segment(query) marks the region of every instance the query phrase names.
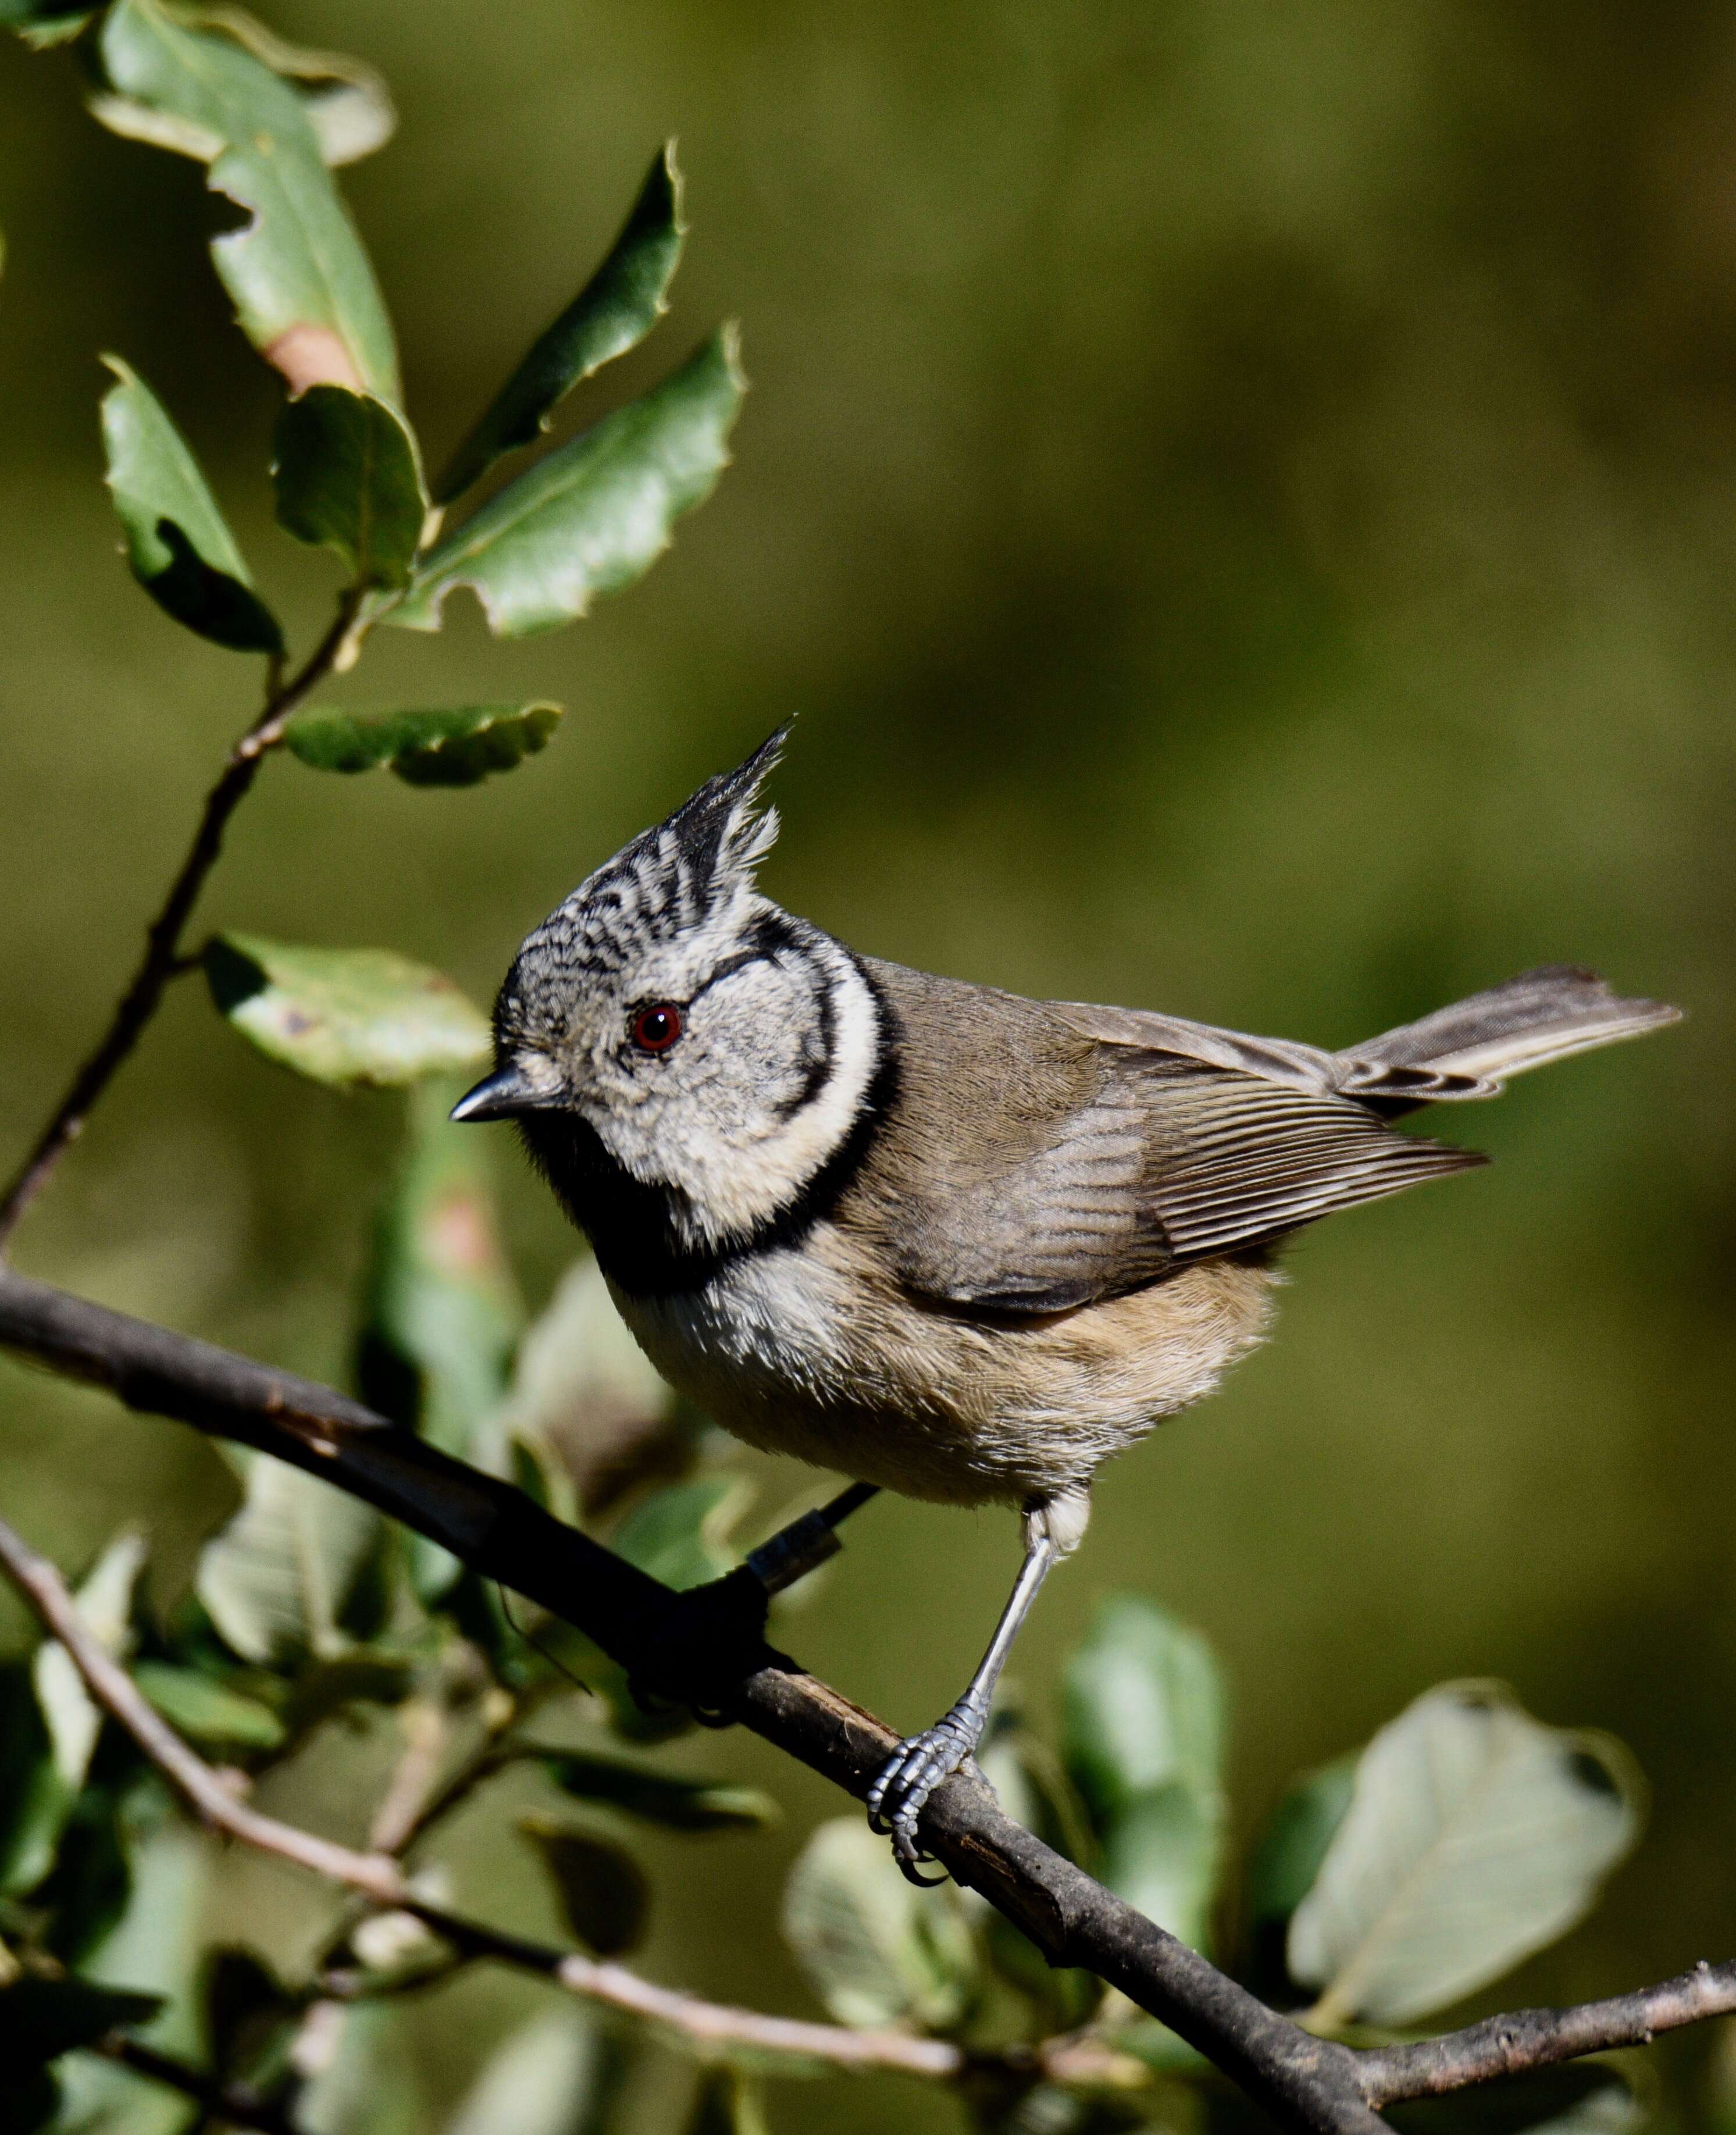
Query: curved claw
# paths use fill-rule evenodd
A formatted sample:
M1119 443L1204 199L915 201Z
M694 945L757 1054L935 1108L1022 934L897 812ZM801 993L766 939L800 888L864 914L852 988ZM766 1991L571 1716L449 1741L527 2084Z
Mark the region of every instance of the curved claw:
M873 1782L867 1797L868 1823L876 1832L891 1837L894 1855L907 1879L921 1886L945 1878L926 1879L915 1872L918 1866L932 1859L923 1852L917 1834L917 1822L931 1793L944 1779L960 1769L975 1748L984 1730L984 1717L975 1707L961 1702L931 1727L902 1741Z

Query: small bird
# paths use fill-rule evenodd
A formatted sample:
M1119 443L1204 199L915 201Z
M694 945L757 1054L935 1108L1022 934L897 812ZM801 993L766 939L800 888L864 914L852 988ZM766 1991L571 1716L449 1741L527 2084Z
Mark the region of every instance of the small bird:
M660 1373L742 1440L925 1501L1016 1506L1023 1515L1023 1568L983 1661L959 1702L933 1726L902 1741L870 1789L869 1818L918 1881L918 1819L929 1793L975 1749L1005 1656L1043 1578L1081 1540L1100 1464L1206 1393L1267 1331L1277 1247L1304 1223L1486 1161L1478 1154L1396 1133L1387 1122L1422 1104L1492 1097L1506 1076L1672 1022L1673 1007L1617 996L1593 974L1559 965L1535 971L1342 1053L1245 1035L1152 1012L1035 1000L865 957L758 893L755 874L778 828L758 793L785 741L784 729L592 874L523 942L494 1011L496 1068L454 1108L455 1121L516 1119L532 1159L591 1245L624 1319Z

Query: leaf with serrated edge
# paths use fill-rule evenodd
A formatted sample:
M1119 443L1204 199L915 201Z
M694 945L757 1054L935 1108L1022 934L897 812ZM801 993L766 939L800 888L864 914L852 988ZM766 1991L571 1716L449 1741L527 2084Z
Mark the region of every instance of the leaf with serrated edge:
M285 731L285 743L299 761L314 769L350 774L387 768L409 784L423 787L459 787L476 783L491 774L510 770L546 745L563 716L563 708L549 701L359 713L312 706L293 717Z
M385 80L375 70L347 55L293 46L237 7L216 6L186 11L183 17L192 27L220 31L243 46L276 74L293 81L328 167L340 167L359 160L384 145L395 130L396 115Z
M781 1917L782 1932L814 1990L838 2021L863 2030L903 2024L924 2031L943 2031L958 2022L970 2005L976 1981L976 1960L957 1895L949 1886L924 1891L906 1882L885 1846L855 1818L822 1823L796 1862L786 1886Z
M273 471L278 520L291 535L311 545L329 547L344 560L356 586L389 588L405 583L419 542L427 508L415 441L402 417L380 399L331 385L315 385L283 409L274 430Z
M1550 1729L1530 1717L1501 1686L1458 1683L1429 1691L1375 1737L1359 1760L1352 1803L1290 1926L1287 1963L1296 1980L1322 1990L1317 2012L1322 2023L1404 2024L1463 1997L1562 1934L1589 1909L1603 1879L1633 1846L1640 1826L1640 1783L1625 1750L1605 1737Z
M380 1534L380 1516L369 1506L267 1455L255 1455L249 1461L243 1506L200 1552L195 1590L220 1636L241 1658L264 1666L338 1653L346 1643L337 1620Z
M492 1037L487 1020L452 981L432 969L385 951L328 950L273 942L253 936L231 932L217 937L206 950L206 969L215 1004L229 1021L268 1058L313 1080L333 1086L404 1087L433 1073L467 1072L490 1057Z
M745 389L732 329L724 329L663 383L534 463L419 561L406 595L381 617L404 627L438 630L443 600L460 585L475 591L496 635L515 637L556 627L586 614L592 597L621 589L639 579L670 544L672 521L706 499L728 460L727 439Z
M175 619L215 642L236 651L281 651L281 631L268 609L254 590L245 562L191 453L159 401L133 370L118 356L102 359L118 381L104 396L100 408L109 487L126 537L129 564L139 584Z
M370 263L326 169L318 138L295 88L230 35L185 26L154 0L114 0L98 39L100 62L110 93L94 99L93 112L106 125L207 162L209 184L247 211L246 223L212 240L211 255L249 340L297 393L318 382L340 384L396 404L399 396L394 338Z
M684 230L679 215L679 179L671 142L655 157L635 204L608 254L573 303L539 336L457 453L434 489L435 501L447 504L471 487L499 458L536 439L548 427L552 410L573 386L641 341L667 309L667 291L679 263Z

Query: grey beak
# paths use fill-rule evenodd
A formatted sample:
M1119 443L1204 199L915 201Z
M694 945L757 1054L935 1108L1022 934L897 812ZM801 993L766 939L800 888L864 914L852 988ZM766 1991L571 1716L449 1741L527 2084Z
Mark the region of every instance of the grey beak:
M485 1121L511 1116L544 1104L516 1066L509 1063L478 1082L460 1099L449 1113L450 1119L457 1124Z

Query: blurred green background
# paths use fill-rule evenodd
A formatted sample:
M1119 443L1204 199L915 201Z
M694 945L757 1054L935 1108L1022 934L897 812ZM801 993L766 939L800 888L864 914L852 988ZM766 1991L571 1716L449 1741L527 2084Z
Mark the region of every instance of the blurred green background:
M1015 1663L1035 1707L1106 1589L1153 1594L1210 1634L1235 1685L1235 1794L1245 1833L1294 1768L1347 1749L1432 1681L1500 1675L1545 1719L1608 1726L1633 1745L1656 1789L1651 1832L1592 1923L1481 2006L1609 1992L1736 1949L1731 1382L1736 1158L1729 1094L1736 565L1736 7L1709 4L971 4L791 6L273 0L273 26L379 64L401 105L397 141L344 177L400 327L412 413L436 462L608 242L658 139L679 133L693 230L671 322L564 418L581 421L659 375L722 316L739 316L752 388L723 484L644 585L567 633L500 646L462 596L438 639L382 632L337 699L361 704L554 695L572 709L555 745L517 775L457 796L273 766L239 821L206 917L297 940L389 946L444 966L486 999L527 926L626 837L796 712L768 889L865 951L1026 992L1139 1004L1337 1045L1542 961L1576 960L1690 1009L1682 1032L1548 1072L1447 1128L1497 1155L1495 1169L1334 1222L1297 1244L1277 1342L1105 1477L1083 1556L1053 1582ZM251 705L253 666L177 632L127 578L99 475L97 350L124 353L187 427L263 579L308 638L331 582L272 529L264 468L278 387L230 327L203 245L217 215L196 166L106 136L82 115L72 62L0 45L0 460L2 1164L8 1169L106 1013L221 751ZM341 1098L267 1068L182 987L18 1244L21 1263L85 1292L322 1375L344 1372L369 1223L398 1132L396 1100ZM1013 1521L881 1501L787 1638L808 1665L901 1726L932 1718L974 1662L1016 1559ZM186 1433L5 1368L0 1388L0 1507L70 1563L139 1513L180 1562L230 1501L218 1457ZM775 1929L781 1866L836 1796L749 1738L671 1753L770 1786L791 1811L782 1834L661 1854L658 1976L771 2008L813 2011ZM952 2107L907 2086L839 2080L777 2093L779 2128L951 2127ZM495 1154L527 1290L539 1302L574 1245L502 1132ZM456 2082L527 1990L498 1979L467 1986L428 2033L433 2078ZM471 1832L473 1891L539 1919L532 1872ZM347 1832L355 1810L314 1771L277 1799ZM768 1521L802 1473L760 1462ZM294 1907L288 1877L260 1867L254 1905Z

